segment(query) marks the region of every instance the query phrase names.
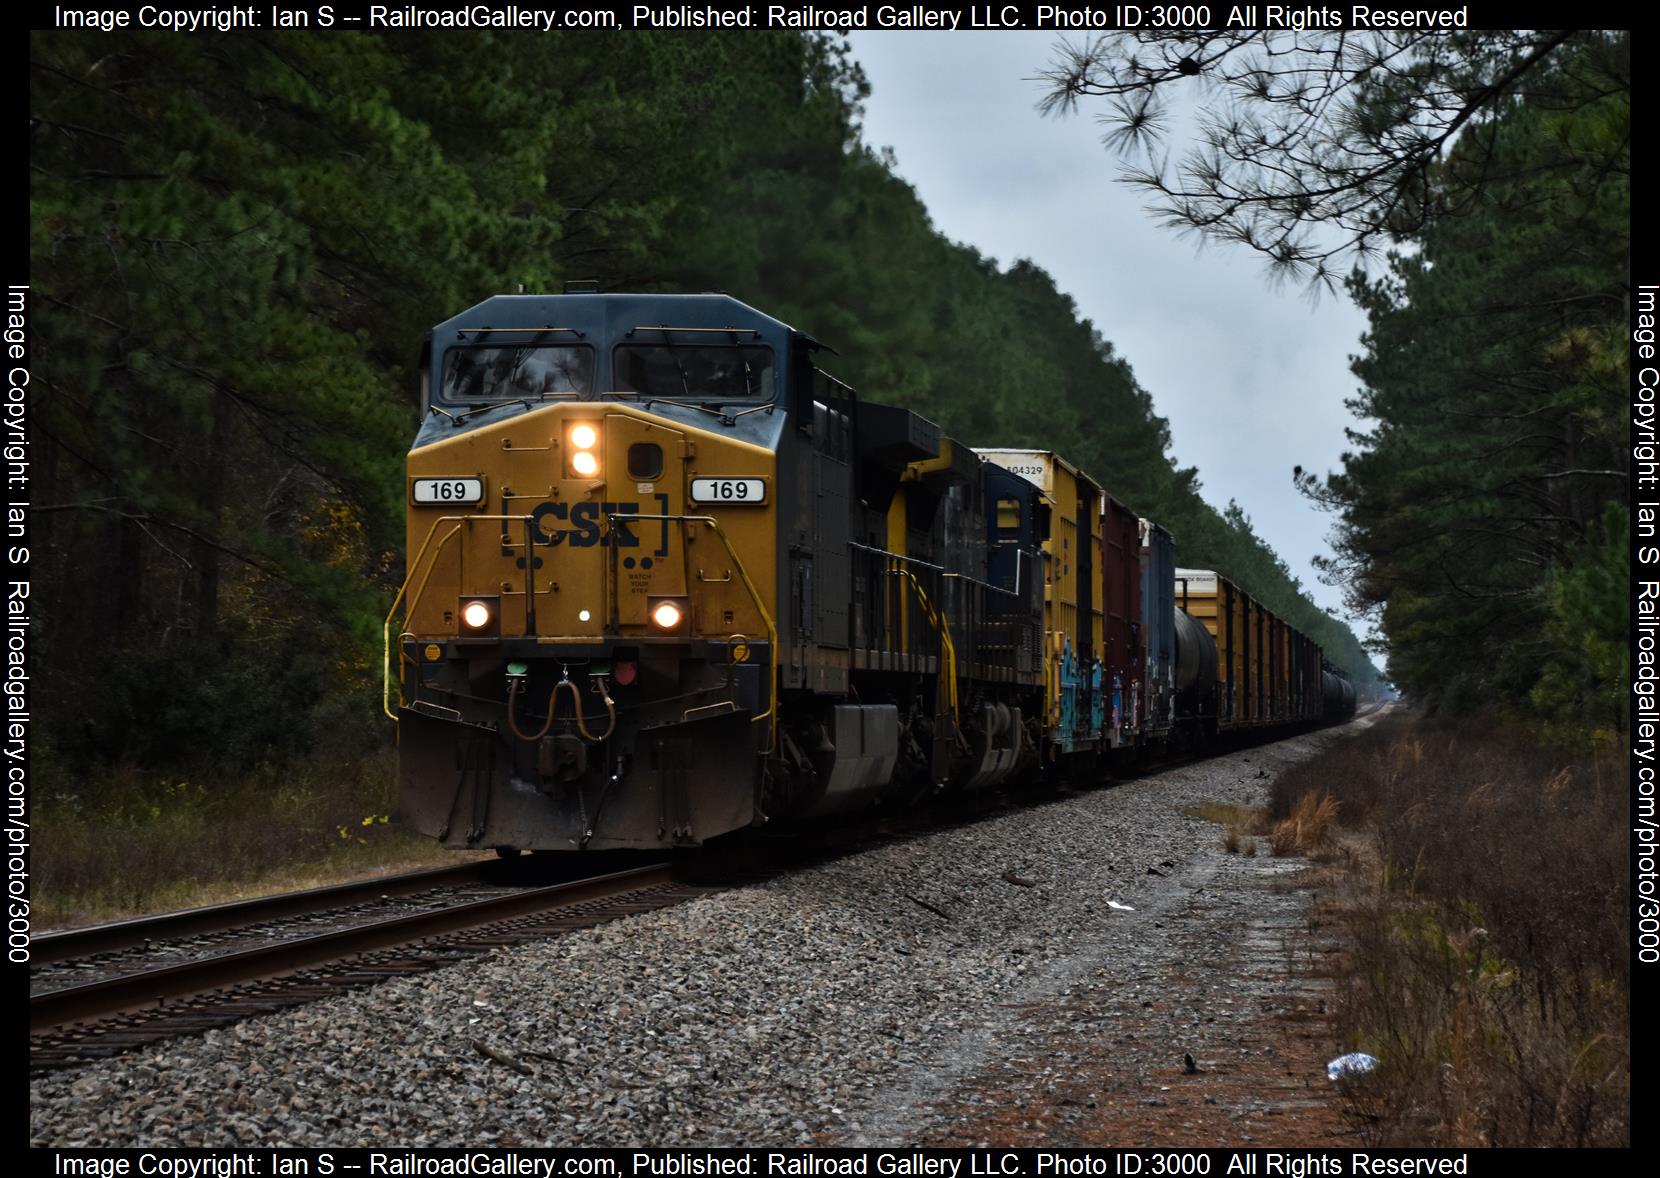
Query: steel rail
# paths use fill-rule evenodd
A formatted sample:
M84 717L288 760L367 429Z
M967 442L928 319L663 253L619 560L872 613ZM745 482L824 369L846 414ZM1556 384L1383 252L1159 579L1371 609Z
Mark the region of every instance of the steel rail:
M37 935L31 943L30 965L54 965L70 960L134 948L147 942L226 932L261 922L319 913L385 897L406 896L431 889L470 882L495 883L489 875L501 873L505 864L498 860L483 860L471 863L319 887Z
M502 920L618 896L674 882L671 865L662 864L544 887L403 917L358 928L335 931L96 982L33 994L30 1000L30 1035L75 1023L164 1007L168 1004L247 982L278 978L368 952L408 944Z

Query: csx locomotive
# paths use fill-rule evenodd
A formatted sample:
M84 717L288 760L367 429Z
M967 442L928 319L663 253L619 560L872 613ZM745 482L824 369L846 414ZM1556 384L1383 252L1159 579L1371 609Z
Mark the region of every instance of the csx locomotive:
M1307 723L1343 706L1343 683L1322 674L1320 650L1215 572L1176 570L1170 533L1128 510L1080 469L1050 451L969 448L912 411L865 401L817 366L823 348L810 337L726 295L583 294L493 297L433 329L422 354L422 423L408 458L408 577L387 620L386 710L398 721L402 815L447 846L528 849L676 848L770 822L796 825L953 791L986 790L1025 773L1085 773L1110 756L1236 730Z

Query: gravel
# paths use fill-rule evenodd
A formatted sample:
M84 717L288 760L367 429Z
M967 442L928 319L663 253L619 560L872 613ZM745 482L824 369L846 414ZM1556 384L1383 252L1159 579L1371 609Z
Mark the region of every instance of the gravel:
M1186 895L1183 865L1216 854L1220 829L1180 812L1200 802L1261 804L1272 775L1336 737L1321 732L1194 764L1119 786L1069 796L872 850L774 880L420 975L31 1081L30 1134L34 1146L560 1146L689 1146L895 1143L918 1132L943 1081L979 1055L1011 1007L1050 995L1100 968L1107 945L1127 976L1151 975L1162 962L1139 962L1110 926L1133 917L1108 901L1144 910Z

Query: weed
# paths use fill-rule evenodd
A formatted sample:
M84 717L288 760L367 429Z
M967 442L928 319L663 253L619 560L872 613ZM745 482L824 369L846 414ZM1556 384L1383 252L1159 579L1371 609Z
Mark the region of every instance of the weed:
M1336 1018L1346 1043L1384 1062L1345 1099L1364 1138L1378 1145L1609 1146L1630 1144L1630 1054L1629 887L1620 832L1628 828L1627 801L1613 766L1588 755L1576 761L1506 731L1475 731L1410 718L1380 724L1283 775L1274 788L1275 844L1318 827L1322 812L1367 815L1376 850L1350 857L1343 909L1349 947Z
M1328 844L1341 804L1327 792L1316 794L1311 792L1301 795L1293 805L1290 816L1274 824L1270 835L1272 852L1276 856L1296 854L1309 856L1324 849Z
M395 777L391 750L376 750L352 762L333 757L292 765L280 773L256 769L237 777L208 773L148 780L136 772L114 774L97 785L70 791L61 786L43 798L36 817L36 914L42 926L124 916L207 902L290 879L327 879L392 863L432 859L432 844L400 830L390 818Z

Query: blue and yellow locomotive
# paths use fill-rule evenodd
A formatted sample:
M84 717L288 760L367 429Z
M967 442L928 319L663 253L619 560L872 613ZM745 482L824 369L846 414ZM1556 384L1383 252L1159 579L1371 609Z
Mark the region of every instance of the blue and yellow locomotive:
M400 807L405 820L449 846L510 849L659 848L690 845L769 822L796 824L948 792L987 789L1041 764L1054 773L1196 727L1216 731L1221 659L1179 659L1179 642L1213 640L1198 626L1172 628L1169 545L1160 550L1157 592L1148 591L1147 525L1058 455L1035 451L973 451L910 410L868 403L817 366L820 344L727 295L567 294L493 297L433 329L423 354L422 423L408 458L408 576L388 619L387 710L399 723ZM1315 719L1320 701L1299 687L1265 723ZM1217 671L1215 681L1175 682L1188 663ZM1319 655L1298 646L1301 673Z

